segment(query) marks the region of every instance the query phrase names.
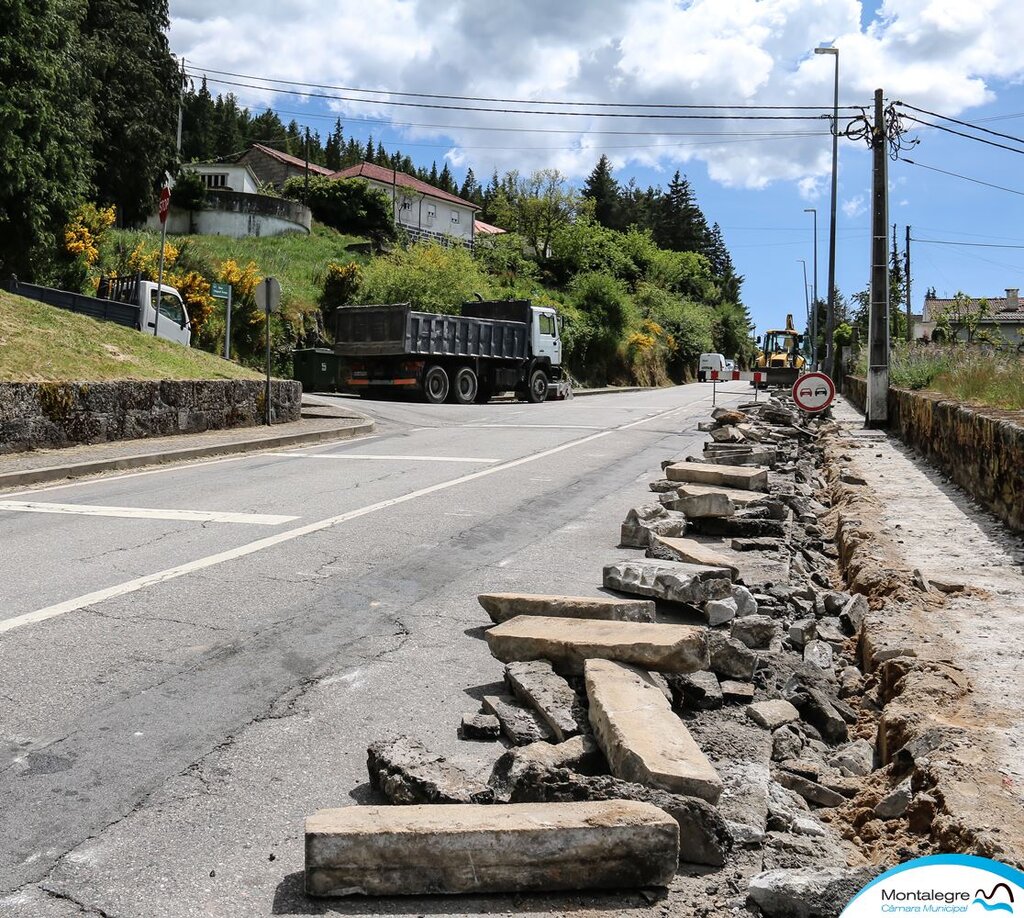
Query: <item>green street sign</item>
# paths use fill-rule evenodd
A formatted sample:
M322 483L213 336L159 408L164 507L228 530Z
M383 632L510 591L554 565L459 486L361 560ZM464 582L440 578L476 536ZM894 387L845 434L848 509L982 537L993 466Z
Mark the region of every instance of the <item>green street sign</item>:
M211 297L218 299L228 299L230 296L230 285L226 283L211 283Z

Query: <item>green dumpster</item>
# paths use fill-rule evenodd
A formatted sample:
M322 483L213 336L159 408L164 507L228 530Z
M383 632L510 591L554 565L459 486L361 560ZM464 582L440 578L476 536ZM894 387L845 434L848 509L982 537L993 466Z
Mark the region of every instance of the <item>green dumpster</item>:
M324 348L296 349L293 353L293 379L300 381L304 392L313 392L338 391L339 358L332 349Z

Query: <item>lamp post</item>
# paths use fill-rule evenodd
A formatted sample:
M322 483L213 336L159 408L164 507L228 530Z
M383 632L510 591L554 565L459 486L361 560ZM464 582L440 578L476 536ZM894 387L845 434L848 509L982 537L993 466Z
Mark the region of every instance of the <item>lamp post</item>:
M834 377L834 344L833 339L836 319L835 300L836 225L838 148L838 135L839 49L833 46L826 48L819 47L814 49L815 54L833 55L835 64L834 75L834 98L832 132L832 166L830 222L828 282L828 294L826 320L826 347L825 372Z
M811 359L812 369L817 369L818 357L818 289L817 285L818 273L818 260L817 253L818 249L817 218L816 208L805 208L804 212L813 213L813 232L814 236L813 257L813 300L811 314L811 334L812 340Z

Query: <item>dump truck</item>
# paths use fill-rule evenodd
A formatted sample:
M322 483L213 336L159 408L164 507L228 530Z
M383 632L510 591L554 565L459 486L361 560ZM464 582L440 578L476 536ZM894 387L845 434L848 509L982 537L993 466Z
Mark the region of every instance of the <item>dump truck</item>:
M792 314L787 314L785 328L767 330L762 337L758 337L759 352L755 362L755 370L765 370L768 381L756 384L762 387L775 386L791 387L801 373L805 370L806 362L801 350L803 337L795 328Z
M457 316L416 311L409 303L341 307L336 312L334 351L340 356L339 389L375 398L398 391L420 395L429 403L437 404L448 401L460 404L483 403L498 393L513 392L521 400L536 403L572 395L561 365L562 349L560 322L555 310L522 300L478 301L463 303Z
M189 346L191 334L190 321L179 291L165 284L160 285L159 319L156 311L158 283L142 279L139 274L121 277L104 277L100 280L96 296L25 283L13 276L5 286L11 293L70 311L131 328L169 340Z

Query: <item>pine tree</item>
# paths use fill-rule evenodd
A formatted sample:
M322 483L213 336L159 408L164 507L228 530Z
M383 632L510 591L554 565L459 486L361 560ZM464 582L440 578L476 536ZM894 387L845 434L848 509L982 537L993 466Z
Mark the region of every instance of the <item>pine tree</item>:
M595 218L603 226L618 229L622 228L619 217L619 187L613 176L610 162L607 156L602 154L596 166L584 183L583 196L594 201L595 207Z
M372 134L369 134L367 142L363 151L363 161L370 163L375 162L376 153Z
M431 169L429 174L428 183L435 187L438 187L438 181L439 181L437 168L436 161L433 161Z
M455 184L447 162L445 162L442 170L438 178L438 187L449 193L454 193L455 189Z
M460 197L466 200L478 203L477 198L479 194L480 190L471 166L467 171L465 179L458 193Z
M676 251L691 251L701 253L706 252L709 233L705 217L696 202L688 180L677 171L657 206L653 230L655 240L660 247Z
M245 138L248 133L248 113L238 109L237 102L232 94L223 97L218 96L214 109L213 148L213 158L220 158L241 152L245 145Z

